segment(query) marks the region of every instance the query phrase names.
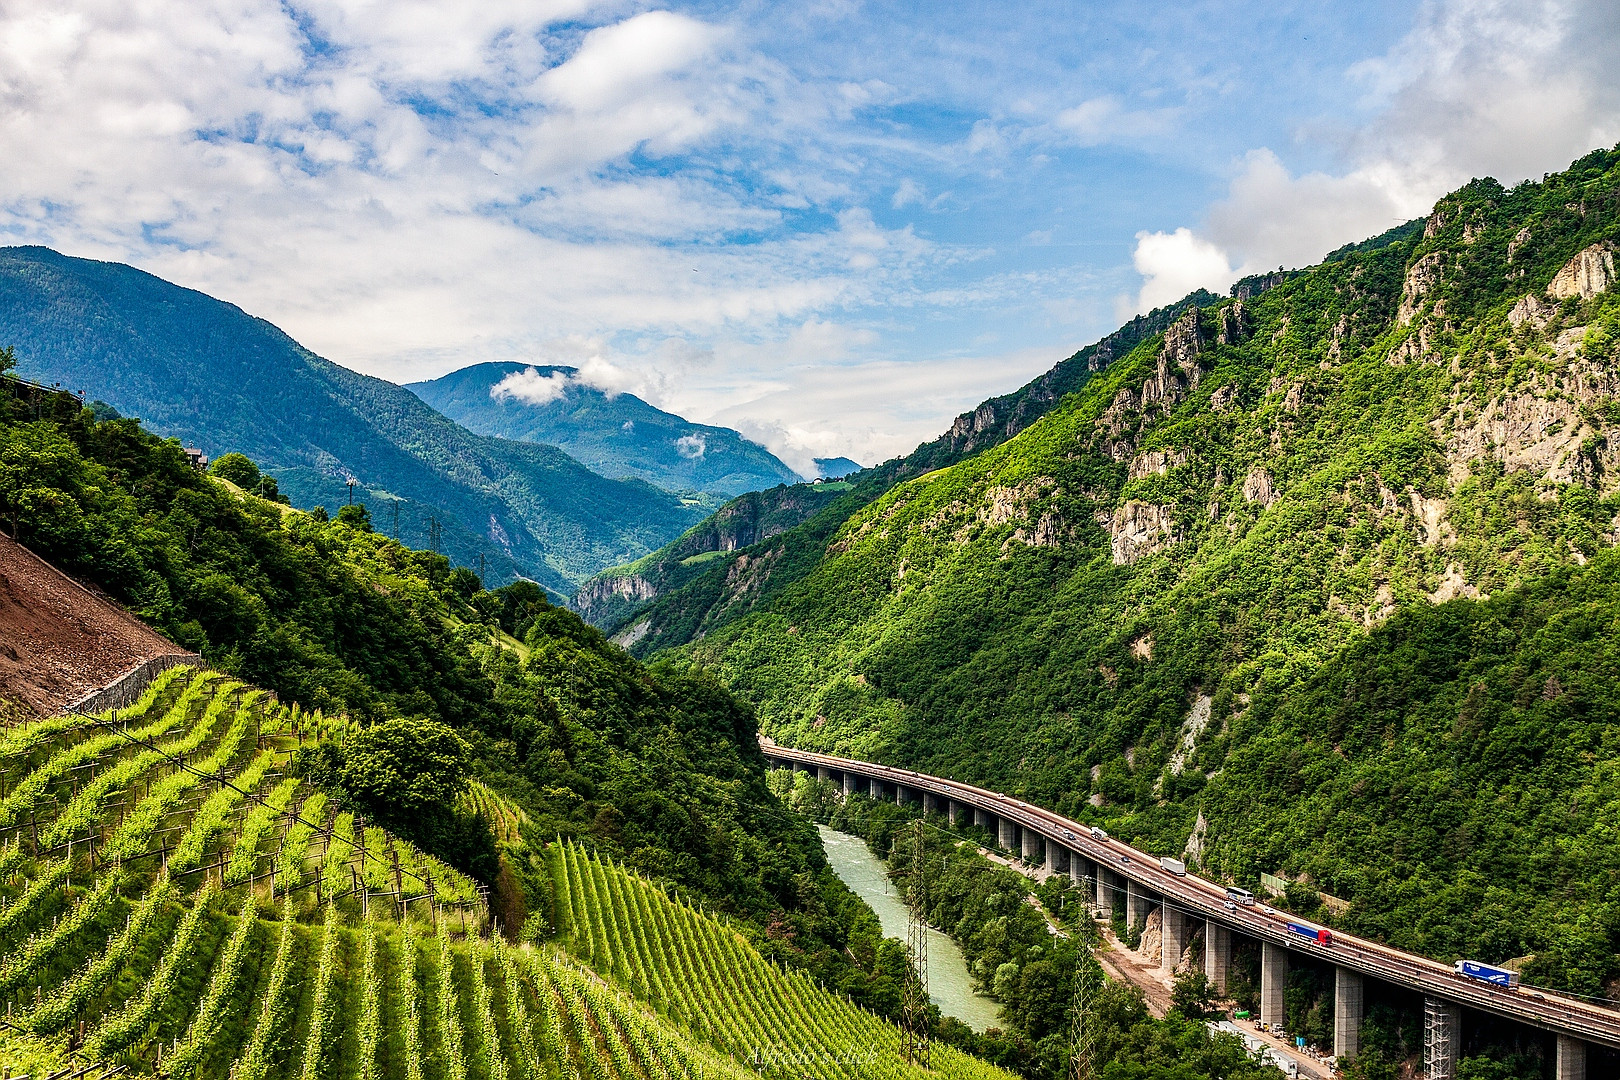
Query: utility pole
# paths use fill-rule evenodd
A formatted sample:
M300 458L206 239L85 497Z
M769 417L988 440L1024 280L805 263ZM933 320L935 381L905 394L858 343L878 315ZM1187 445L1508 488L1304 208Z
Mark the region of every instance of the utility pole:
M908 948L912 965L903 988L903 1034L905 1059L926 1069L929 1065L929 1046L930 1026L928 1010L927 969L928 935L925 861L923 839L923 821L917 820L912 830L914 847L907 893Z
M348 502L351 506L354 502L353 497L353 493L356 482L352 480L347 481L348 493Z
M429 525L429 532L430 548L433 553L438 554L440 550L441 527L435 516L430 516Z

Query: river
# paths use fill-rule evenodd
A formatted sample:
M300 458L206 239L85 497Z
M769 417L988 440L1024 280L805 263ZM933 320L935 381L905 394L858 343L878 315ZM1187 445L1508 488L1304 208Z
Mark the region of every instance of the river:
M874 910L879 919L884 935L905 940L907 936L907 910L897 891L887 877L882 863L862 839L818 825L829 861L839 878ZM965 958L957 944L944 933L930 928L928 944L928 987L931 999L944 1014L957 1017L978 1033L1003 1024L999 1016L1000 1005L975 991Z

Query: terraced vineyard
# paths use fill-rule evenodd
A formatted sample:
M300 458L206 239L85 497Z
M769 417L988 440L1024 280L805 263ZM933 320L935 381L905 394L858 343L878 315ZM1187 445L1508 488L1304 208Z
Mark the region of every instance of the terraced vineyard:
M259 692L216 673L177 668L161 676L138 703L113 715L56 717L0 732L0 1066L38 1078L102 1063L104 1073L243 1080L686 1080L690 1078L904 1076L895 1029L807 982L772 968L724 925L668 900L654 886L561 846L550 849L569 924L596 972L558 948L507 945L489 931L486 905L475 882L349 812L283 771L290 753L318 727ZM948 1077L1005 1075L961 1055L943 1054L935 1062ZM493 792L475 791L508 832L517 824Z
M551 862L558 912L571 951L657 1008L662 1015L764 1073L829 1080L924 1077L1007 1078L1007 1073L945 1045L932 1047L929 1070L905 1062L898 1029L822 987L801 972L785 970L767 961L737 932L720 921L673 900L657 886L565 843L554 847Z

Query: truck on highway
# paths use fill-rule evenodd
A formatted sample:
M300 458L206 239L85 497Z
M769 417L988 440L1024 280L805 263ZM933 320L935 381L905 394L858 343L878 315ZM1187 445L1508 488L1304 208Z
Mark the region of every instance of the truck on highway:
M1169 857L1161 857L1159 862L1162 869L1174 875L1183 877L1187 876L1187 869L1184 863L1180 860Z
M1288 932L1310 939L1323 946L1331 946L1333 942L1333 935L1331 930L1293 921L1288 921L1287 926Z
M1520 979L1519 973L1469 960L1459 960L1454 965L1455 973L1460 976L1490 983L1507 988L1519 987Z
M1104 829L1094 826L1089 829L1090 836L1095 840L1106 843L1109 839L1109 835Z

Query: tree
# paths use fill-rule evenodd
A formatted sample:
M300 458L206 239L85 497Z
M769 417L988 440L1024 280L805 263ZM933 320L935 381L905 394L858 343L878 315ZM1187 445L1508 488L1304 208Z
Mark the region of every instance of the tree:
M220 457L213 462L209 470L212 475L232 483L246 491L253 491L261 480L261 472L255 463L245 455L238 452L230 452Z
M1172 1007L1190 1019L1205 1019L1214 1015L1213 992L1207 976L1201 971L1189 971L1178 976L1174 981L1171 998Z
M354 798L373 807L387 807L391 814L404 817L433 812L451 805L466 790L473 763L470 745L449 726L419 716L391 720L361 731L345 744L339 782Z
M339 510L336 520L340 523L367 532L373 531L369 511L365 505L356 503L346 505Z

